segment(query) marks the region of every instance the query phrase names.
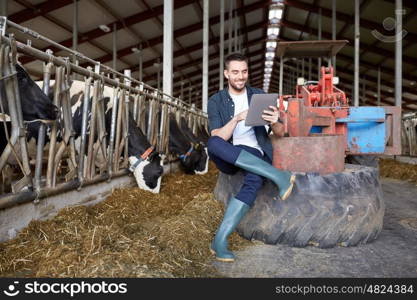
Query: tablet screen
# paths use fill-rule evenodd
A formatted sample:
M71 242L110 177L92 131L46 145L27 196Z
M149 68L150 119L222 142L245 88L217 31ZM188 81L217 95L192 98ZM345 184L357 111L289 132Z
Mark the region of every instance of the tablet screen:
M278 102L278 94L257 94L253 95L250 103L248 113L245 122L245 126L261 126L266 125L269 123L263 119L262 116L264 110L270 110L269 106L277 106Z

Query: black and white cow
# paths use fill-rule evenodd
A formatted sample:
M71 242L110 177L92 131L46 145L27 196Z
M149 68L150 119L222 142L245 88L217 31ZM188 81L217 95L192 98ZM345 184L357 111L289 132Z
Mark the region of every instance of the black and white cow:
M36 83L32 80L27 72L18 64L16 64L16 68L19 94L20 95L23 119L26 121L40 120L51 121L56 120L58 113L58 109L42 91ZM9 111L6 99L6 94L4 84L4 80L0 80L0 85L1 99L6 115Z
M193 143L195 148L198 149L202 149L201 153L201 157L199 161L197 162L195 172L196 174L203 175L207 173L208 171L208 156L207 147L203 140L193 134L192 130L188 127L187 123L184 117L180 117L180 128L183 134Z
M16 64L17 80L22 110L23 120L27 122L26 128L28 141L38 138L38 133L40 124L40 120L46 122L56 120L58 116L58 109L39 87L30 77L28 73L18 64ZM5 114L9 114L9 109L3 80L0 80L0 90L2 103ZM2 142L0 146L0 154L2 153L6 145ZM0 130L0 135L6 135L2 127ZM0 140L6 140L3 136ZM32 152L30 148L28 152ZM10 126L8 130L10 131Z
M208 140L210 136L209 135L205 128L201 126L197 125L197 127L196 134L199 139L205 144L203 145L207 145Z
M169 150L170 152L178 155L180 159L182 168L186 174L194 174L198 173L197 168L201 163L201 161L207 161L202 157L206 157L206 153L203 148L198 144L194 144L193 141L186 137L180 128L173 113L170 113L169 120Z
M142 189L155 193L159 193L163 171L161 155L155 150L149 142L145 134L137 127L135 122L131 113L129 113L128 128L129 135L128 140L128 151L130 170L134 175L138 185ZM73 125L76 140L81 134L82 113L84 102L83 91L85 83L80 81L73 81L70 91L71 95L77 95L76 102L72 105ZM105 114L107 138L108 140L111 128L112 104L111 97L113 90L106 86L104 90L104 100L106 110ZM91 101L89 101L88 113L91 113Z

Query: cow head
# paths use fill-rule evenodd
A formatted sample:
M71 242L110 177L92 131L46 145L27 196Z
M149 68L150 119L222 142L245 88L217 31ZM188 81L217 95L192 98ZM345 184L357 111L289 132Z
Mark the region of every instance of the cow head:
M201 159L202 154L201 150L197 150L195 149L195 145L191 144L191 145L187 152L182 154L179 156L181 164L185 173L188 174L195 174L196 169L198 164Z
M129 156L130 169L133 173L136 180L139 188L149 191L153 193L159 193L160 189L161 182L161 178L163 173L163 168L162 166L163 162L158 152L154 151L148 156L146 158L138 156Z
M56 120L58 116L58 109L52 102L49 98L30 77L24 69L18 64L16 64L17 77L22 110L24 120L34 120L38 119L48 121Z
M203 175L207 173L208 171L208 157L207 148L201 143L199 143L194 146L196 150L200 152L200 159L197 163L195 167L195 173L201 175Z

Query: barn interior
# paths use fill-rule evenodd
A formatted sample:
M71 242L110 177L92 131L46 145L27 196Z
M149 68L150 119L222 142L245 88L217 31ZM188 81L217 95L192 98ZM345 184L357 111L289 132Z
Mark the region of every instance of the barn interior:
M74 104L68 83L79 80L78 101L91 102L95 110L90 118L86 109L80 113L80 146L75 141L77 136L59 137L59 130L45 121L35 132L48 132L40 147L40 133L31 154L27 120L17 104L15 114L1 111L0 118L2 137L0 216L0 277L158 277L167 278L190 277L417 277L417 227L417 3L411 0L216 0L0 0L1 62L2 79L15 76L14 62L18 62L59 109L65 132L71 132L75 119L69 115ZM369 169L376 182L368 192L377 198L378 217L369 222L378 228L356 243L345 242L343 234L328 248L314 234L301 246L282 237L272 238L254 228L249 235L242 226L229 242L239 258L232 264L218 262L210 255L209 246L228 202L221 197L234 192L241 179L224 175L206 155L206 168L190 171L184 165L191 152L207 153L207 141L210 136L207 106L211 96L228 86L223 61L232 53L243 53L248 59L248 84L280 98L277 106L292 113L290 99L299 99L325 86L324 77L330 73L331 93L340 99L329 105L310 99L312 118L301 114L288 121L289 136L306 137L293 130L310 121L311 136L329 136L345 134L348 146L337 144L338 152L323 144L317 149L304 140L301 145L289 143L290 153L278 152L288 164L274 160L273 165L295 172L315 172L324 177L337 172L361 173L353 164ZM155 194L154 186L142 188L130 160L129 142L132 138L129 113L149 144L145 152L160 153L163 175ZM176 126L191 137L191 145L175 152L170 147ZM352 123L368 123L372 130L360 136L358 144L351 144ZM101 95L113 101L112 127L106 128L106 106L100 104ZM325 106L331 111L342 108L348 114L338 116L339 120L318 114L314 109ZM312 132L319 122L335 122L336 129ZM5 82L7 99L17 89ZM310 213L295 206L296 213L306 217ZM361 107L368 113L352 117ZM18 134L21 127L26 127L26 136ZM295 152L304 152L303 156L293 157ZM339 169L332 159L340 159ZM126 100L116 102L117 94ZM98 141L87 136L101 136ZM25 104L21 91L19 101Z

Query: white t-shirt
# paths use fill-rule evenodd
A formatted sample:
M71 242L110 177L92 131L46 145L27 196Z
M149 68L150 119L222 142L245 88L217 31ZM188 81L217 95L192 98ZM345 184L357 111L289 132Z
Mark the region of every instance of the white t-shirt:
M263 152L257 141L255 133L253 127L249 126L245 126L245 122L244 120L237 123L237 125L234 130L233 135L233 145L245 145L254 148L258 149L263 155ZM247 93L245 89L244 94L236 95L229 93L234 103L234 117L241 112L248 109L248 102Z

